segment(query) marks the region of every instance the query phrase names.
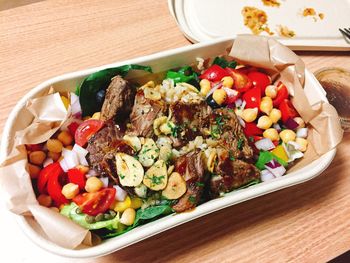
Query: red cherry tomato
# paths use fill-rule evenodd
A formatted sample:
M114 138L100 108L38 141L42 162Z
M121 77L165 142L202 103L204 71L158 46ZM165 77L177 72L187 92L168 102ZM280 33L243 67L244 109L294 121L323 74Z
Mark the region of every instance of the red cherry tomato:
M243 99L246 103L245 109L246 108L259 108L261 100L261 92L260 87L254 87L243 94Z
M99 120L91 119L89 119L80 124L75 133L75 143L83 147L87 142L92 135L93 135L103 127L104 122Z
M281 111L281 118L283 122L286 122L289 118L293 118L298 116L298 114L294 107L293 106L290 100L286 99L282 101L279 106L279 110Z
M288 99L289 95L287 87L282 83L280 81L277 86L277 95L275 99L273 99L273 105L274 107L278 107L283 100Z
M252 71L247 74L248 77L252 82L255 87L259 87L261 89L261 93L263 97L264 96L266 87L271 84L271 80L269 76L263 73L256 71Z
M61 167L59 165L59 168L51 173L49 176L47 184L47 191L50 196L54 202L54 204L58 207L63 204L66 204L70 202L65 198L61 192L62 192L62 187L66 182L66 175L63 171Z
M77 196L73 198L73 201L79 206L83 213L85 213L92 216L95 216L100 213L103 213L109 209L115 199L116 189L114 188L106 188L94 193L84 193Z
M205 72L198 77L201 79L207 79L214 82L219 81L224 77L227 76L229 76L229 74L226 70L219 66L215 64L204 71Z
M257 71L258 69L254 67L250 66L246 66L236 69L237 71L246 75L250 72L253 71Z
M264 131L259 128L258 129L257 125L253 122L249 123L245 123L245 126L243 130L246 137L254 136L253 137L255 141L255 137L258 138L257 136L261 136L263 132Z
M77 122L74 122L70 123L67 127L69 131L72 136L75 136L76 130L78 129L79 125Z
M62 169L59 163L57 162L50 164L42 169L39 174L37 184L38 191L43 194L43 193L47 193L47 184L50 177L55 174L60 174L62 171Z
M252 83L250 79L246 75L242 73L238 70L233 69L229 68L226 68L226 70L230 75L233 78L234 82L233 86L236 90L240 92L244 92L248 90L252 87Z
M68 170L68 179L70 183L73 183L78 185L80 190L84 189L85 187L86 182L86 178L84 174L78 169L77 168L73 168L73 169Z

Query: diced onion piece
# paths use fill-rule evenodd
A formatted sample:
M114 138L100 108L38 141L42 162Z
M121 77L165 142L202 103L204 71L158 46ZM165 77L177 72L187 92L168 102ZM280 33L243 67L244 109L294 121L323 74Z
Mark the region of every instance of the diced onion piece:
M273 128L274 128L278 131L276 132L280 132L282 130L280 125L277 123L276 122L273 126Z
M107 188L108 186L109 181L108 177L103 177L99 178L100 180L101 182L102 180L103 186L103 187Z
M246 125L243 119L239 116L237 116L237 118L242 127L245 128Z
M256 141L255 144L256 148L260 150L268 151L275 148L275 146L272 141L271 139L267 138L263 138L263 139Z
M53 163L53 159L52 158L48 158L44 161L43 166L44 167L48 166L48 165Z
M127 195L127 192L120 187L121 186L115 185L113 186L116 190L115 200L123 202L125 199Z
M207 94L206 97L207 98L211 95L212 95L215 90L221 88L222 86L222 82L219 82L211 88Z
M299 128L296 133L296 136L299 138L307 138L308 132L308 128Z
M265 169L261 171L261 180L264 182L269 181L275 178L275 177L269 170Z
M244 110L246 105L246 103L245 99L242 103L242 104L240 109L243 110Z
M88 151L82 147L77 144L76 143L73 147L72 151L76 152L77 155L80 163L81 165L88 166L88 163L85 157L88 153Z
M81 114L82 111L81 106L79 101L79 97L75 94L71 92L70 95L70 99L72 115Z
M81 165L85 166L89 166L89 164L86 159L85 157L79 157L79 161Z
M69 170L79 165L79 159L77 153L73 151L66 150L64 154L64 159L66 164Z
M65 160L66 159L63 159L59 162L61 167L64 172L67 172L69 170L68 165Z
M236 109L237 108L241 106L243 102L241 98L238 98L235 102Z
M90 169L86 175L85 174L86 178L87 178L95 176L99 175L98 174L95 170L91 169Z
M266 164L265 163L265 168L269 171L276 177L280 177L284 175L286 171L285 167L281 165L276 161L273 158L273 160Z

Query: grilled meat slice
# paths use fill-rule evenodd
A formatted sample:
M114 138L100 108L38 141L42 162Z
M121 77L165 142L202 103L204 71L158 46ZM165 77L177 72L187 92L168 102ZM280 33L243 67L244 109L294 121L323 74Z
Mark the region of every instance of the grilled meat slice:
M134 105L130 116L131 128L129 131L133 135L145 137L153 137L153 123L156 118L160 116L165 112L166 108L164 101L155 101L145 98L143 91L139 90L136 95Z
M211 117L210 123L211 129L211 133L213 137L217 137L220 141L221 146L228 150L232 156L236 159L241 159L250 160L253 156L253 150L250 146L248 141L238 120L236 115L233 110L226 108L214 109L212 116Z
M101 111L101 120L106 121L114 118L118 124L122 123L128 118L131 111L136 92L136 89L130 85L129 85L128 81L124 80L121 76L114 76L109 86L106 91L106 95Z
M201 196L203 192L204 184L206 180L206 175L204 169L204 163L202 157L202 152L198 150L189 153L180 157L176 160L175 167L175 171L181 174L184 178L186 182L187 188L186 192L178 201L172 208L177 212L182 212L193 208L199 203Z
M110 120L105 123L104 127L95 134L89 139L87 148L86 148L89 152L87 159L91 168L102 175L107 175L116 181L118 181L116 176L115 169L114 153L119 152L124 152L128 154L133 154L133 149L122 140L124 133L119 127L113 120Z
M211 178L210 185L210 189L212 197L217 197L222 193L229 192L246 184L253 180L260 178L260 172L254 165L241 160L236 159L232 159L228 151L224 149L220 149L218 157L218 163L215 169L215 175Z

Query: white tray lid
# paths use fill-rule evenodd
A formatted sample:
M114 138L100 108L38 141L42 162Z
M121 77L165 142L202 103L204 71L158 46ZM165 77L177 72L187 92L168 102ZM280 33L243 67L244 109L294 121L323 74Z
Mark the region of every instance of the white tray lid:
M278 39L281 43L289 47L294 50L350 50L350 41L347 41L338 29L350 27L350 0L334 0L330 1L316 0L288 0L280 1L280 7L272 7L264 6L261 0L197 0L168 0L169 9L185 36L193 42L199 42L220 37L231 37L235 38L237 34L251 34L250 29L244 26L243 19L241 12L244 6L252 6L265 11L268 17L268 24L272 31L275 33L273 37ZM286 26L297 34L294 38L287 38L279 37L276 31L278 25ZM324 20L317 17L303 17L302 12L304 8L314 8L317 14L322 13L325 15Z

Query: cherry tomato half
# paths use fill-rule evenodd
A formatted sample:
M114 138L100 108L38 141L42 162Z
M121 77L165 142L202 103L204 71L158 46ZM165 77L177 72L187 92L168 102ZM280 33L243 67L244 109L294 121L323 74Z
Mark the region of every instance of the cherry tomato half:
M258 129L257 125L253 122L249 123L245 123L245 126L243 130L245 135L248 137L252 136L256 137L257 136L261 136L263 132L264 131L259 128Z
M55 174L60 174L62 171L62 169L59 163L57 162L53 162L55 163L50 164L42 169L39 174L37 184L38 191L41 193L47 193L47 184L50 177Z
M260 87L254 87L243 94L243 99L246 103L245 109L246 108L259 108L261 101L261 92Z
M248 90L252 87L252 83L250 79L246 75L242 73L238 70L233 69L229 68L226 68L226 70L234 80L234 84L233 85L236 90L240 92L244 92Z
M47 191L50 196L54 202L57 207L61 206L60 205L69 203L69 201L63 196L62 191L62 187L66 182L66 175L63 171L59 164L59 168L51 173L49 176L47 184Z
M115 199L116 189L114 188L106 188L94 193L85 193L78 195L72 199L79 206L83 213L85 213L92 216L95 216L100 213L103 213L109 209Z
M269 76L261 72L257 71L252 71L247 74L248 77L252 82L255 87L259 87L261 89L261 93L263 97L264 96L266 87L271 84L271 80Z
M219 81L224 77L227 76L229 76L229 73L224 69L216 64L213 65L204 71L205 72L198 77L201 79L207 79L214 82Z
M68 179L70 183L73 183L78 185L80 190L84 189L86 182L86 178L84 174L78 169L77 168L73 168L73 169L68 170Z
M281 118L283 122L286 122L289 118L293 118L298 116L298 114L291 102L290 100L286 99L282 101L279 106L279 109L281 112L282 117Z
M89 119L80 124L75 133L75 143L83 147L87 142L92 135L93 135L103 127L104 122L99 120L91 119Z

